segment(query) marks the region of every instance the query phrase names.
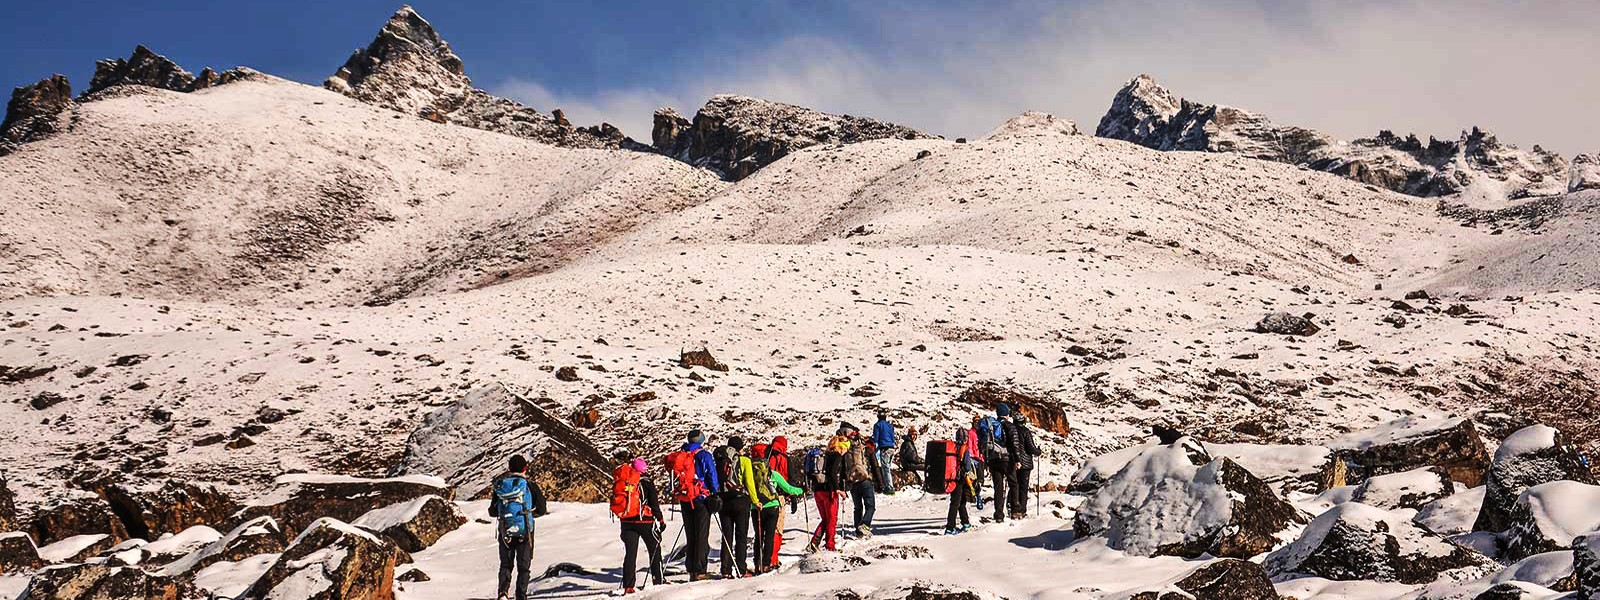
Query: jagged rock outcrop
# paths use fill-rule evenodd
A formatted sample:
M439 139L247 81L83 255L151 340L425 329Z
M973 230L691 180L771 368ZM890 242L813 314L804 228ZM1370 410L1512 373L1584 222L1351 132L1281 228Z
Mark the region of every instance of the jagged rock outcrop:
M1075 122L1057 117L1052 114L1038 111L1028 111L1010 119L984 136L982 140L995 140L1021 138L1040 136L1077 135L1082 134Z
M1510 526L1510 514L1522 492L1533 486L1560 480L1569 480L1591 484L1596 482L1575 449L1557 429L1543 425L1535 425L1520 430L1505 439L1496 452L1486 478L1485 496L1473 530L1495 532L1503 531Z
M88 534L108 534L116 541L128 539L127 529L106 501L96 496L82 496L64 500L34 513L28 530L39 546L51 544L73 536Z
M1541 553L1568 549L1577 537L1600 529L1600 487L1572 481L1556 481L1530 487L1519 496L1508 517L1510 524L1503 537L1505 548L1502 558L1517 560Z
M12 574L21 571L36 569L44 564L39 554L37 547L26 533L18 532L5 532L0 534L0 575Z
M1403 508L1417 509L1454 493L1454 485L1447 472L1437 467L1429 467L1404 472L1371 477L1361 483L1350 498L1354 501L1388 510Z
M493 477L506 469L505 459L515 453L530 457L532 478L551 501L599 502L610 492L608 461L587 437L560 416L494 382L472 391L464 398L428 414L407 440L404 454L395 473L438 473L460 497L474 498L487 489Z
M94 74L84 96L88 96L108 88L120 85L140 85L173 91L186 92L195 89L195 76L166 57L155 53L142 44L136 46L129 58L104 59L97 62Z
M0 532L17 531L21 529L15 503L15 493L11 490L4 474L0 472Z
M431 495L453 500L454 494L445 481L433 476L415 475L381 479L370 479L333 475L293 474L277 477L275 490L245 506L233 516L236 522L269 515L291 535L302 531L318 518L329 518L345 521L353 520L373 510Z
M1025 415L1032 425L1054 434L1065 437L1071 433L1071 426L1061 402L1055 398L1037 395L1014 389L993 381L982 381L973 384L961 393L956 401L975 405L992 411L998 404L1003 403Z
M177 533L198 525L222 526L230 522L240 505L214 485L193 483L176 480L167 480L158 488L142 489L121 485L108 486L103 492L104 497L128 529L129 536L153 541L165 533Z
M1398 427L1388 435L1335 446L1333 455L1321 474L1322 489L1360 483L1370 477L1429 467L1440 467L1453 479L1470 487L1481 485L1490 460L1489 453L1474 423L1469 418L1435 425L1426 423Z
M1220 557L1247 558L1275 548L1281 534L1292 527L1306 522L1302 513L1280 498L1269 486L1227 457L1214 459L1190 437L1173 444L1150 446L1131 459L1117 474L1107 479L1079 510L1072 525L1076 538L1106 536L1108 546L1139 556L1170 556L1197 557L1205 553Z
M418 552L430 546L446 534L458 528L468 521L455 504L437 496L425 496L413 500L370 511L354 521L352 525L377 533L407 552Z
M654 116L652 144L656 151L695 166L708 169L731 181L737 181L796 150L820 144L844 144L880 139L925 139L934 137L911 128L870 118L830 114L803 107L745 96L722 94L711 97L690 122L670 108L659 109Z
M1167 590L1154 590L1133 594L1128 600L1187 600L1191 598L1210 600L1279 600L1272 582L1260 565L1246 560L1234 559L1223 559L1194 570L1166 586Z
M287 548L266 572L241 595L241 599L294 598L305 600L388 600L393 598L394 570L399 554L395 546L378 537L338 520L325 518L316 521Z
M217 562L236 562L255 555L282 552L288 543L287 537L274 518L262 516L241 524L222 537L165 566L161 573L169 575L179 575L197 572Z
M15 88L7 105L4 121L0 123L0 156L10 154L23 144L44 139L67 129L70 125L70 111L74 106L70 83L66 77L58 74L30 85Z
M1600 189L1600 154L1587 153L1576 156L1571 162L1570 172L1568 182L1568 192L1574 192L1590 189Z
M148 600L183 600L205 598L187 579L149 573L136 567L112 566L101 564L74 564L42 570L31 579L17 600L123 600L137 598Z
M1267 116L1234 107L1196 103L1176 96L1146 75L1137 76L1120 90L1096 130L1098 136L1118 139L1165 151L1181 150L1228 153L1304 166L1406 194L1429 197L1457 194L1483 180L1493 181L1511 199L1564 193L1568 179L1568 162L1559 155L1535 146L1528 151L1500 143L1494 135L1476 128L1463 132L1456 141L1431 139L1425 145L1414 135L1402 137L1385 130L1376 136L1343 143L1315 130L1274 124Z
M393 14L368 46L354 52L342 67L324 82L324 87L363 102L442 123L449 123L531 139L560 146L579 148L644 148L607 123L594 127L574 127L562 117L543 113L473 87L462 62L429 22L408 5Z
M1461 546L1381 509L1355 502L1348 502L1336 506L1313 519L1299 539L1267 556L1263 567L1274 577L1306 575L1341 581L1366 580L1412 584L1430 583L1446 572L1461 570L1462 579L1485 574L1497 567L1494 562L1481 554Z

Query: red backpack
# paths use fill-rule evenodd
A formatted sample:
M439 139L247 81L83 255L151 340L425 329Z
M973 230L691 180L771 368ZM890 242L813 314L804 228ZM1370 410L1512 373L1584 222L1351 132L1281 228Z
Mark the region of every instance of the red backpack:
M645 504L642 496L641 479L640 473L630 464L623 464L614 471L614 482L609 510L621 520L645 521L651 520L654 516L649 506Z
M676 451L667 455L664 462L669 474L670 495L676 501L682 503L692 502L710 494L696 472L695 458L694 453L686 451Z

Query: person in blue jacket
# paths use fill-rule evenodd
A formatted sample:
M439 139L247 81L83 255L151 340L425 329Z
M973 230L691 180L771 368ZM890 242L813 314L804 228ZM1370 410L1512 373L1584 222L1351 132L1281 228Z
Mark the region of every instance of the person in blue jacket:
M710 579L707 570L710 547L709 543L711 516L720 512L720 498L716 493L709 493L702 501L683 504L683 517L686 540L686 566L692 582ZM680 449L693 455L696 475L707 492L714 492L720 488L720 481L712 453L704 448L707 438L700 430L690 430L686 437L686 442Z
M513 597L517 600L526 600L532 554L535 518L548 513L545 499L539 487L527 476L528 460L520 455L512 455L508 462L509 470L493 479L489 512L497 521L499 555L498 598L504 600ZM514 569L516 576L516 588L513 596L510 588Z
M878 454L878 464L881 494L892 495L896 492L892 469L895 452L896 440L894 427L887 419L887 411L879 410L877 414L878 420L874 425L872 438Z

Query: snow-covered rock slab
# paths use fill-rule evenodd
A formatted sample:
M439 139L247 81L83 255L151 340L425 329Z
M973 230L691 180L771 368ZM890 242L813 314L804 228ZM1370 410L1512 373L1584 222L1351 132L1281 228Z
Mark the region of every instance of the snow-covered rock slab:
M293 598L307 600L387 600L393 597L394 570L398 555L396 547L379 537L335 519L324 518L316 521L297 537L273 564L240 598L255 600Z
M1268 555L1264 564L1266 570L1276 578L1312 576L1341 581L1358 580L1420 584L1432 582L1449 571L1454 579L1469 579L1487 574L1494 568L1494 563L1483 555L1453 543L1387 511L1363 504L1351 502L1339 505L1316 517L1297 541Z
M1279 596L1270 579L1260 565L1249 561L1236 559L1224 559L1196 569L1156 590L1144 591L1129 596L1127 600L1186 600L1191 599L1224 600L1278 600Z
M1469 419L1430 419L1406 417L1373 429L1354 433L1335 439L1328 444L1335 452L1322 474L1323 489L1347 485L1356 485L1370 477L1408 471L1432 466L1444 469L1453 480L1474 488L1482 484L1484 473L1490 463L1490 455L1474 423Z
M354 521L352 525L377 533L408 552L418 552L430 546L440 538L468 521L455 504L438 496L430 495L370 511Z
M452 491L441 478L424 475L412 475L380 479L371 479L334 475L294 474L277 477L275 490L243 507L234 517L237 522L269 515L288 532L300 532L316 519L324 517L342 520L352 520L372 510L431 495L452 499Z
M141 547L148 557L143 561L148 564L163 565L179 560L220 540L225 536L209 526L197 525L176 534L170 534Z
M55 543L44 546L39 548L39 556L47 562L54 564L83 562L89 558L108 550L116 545L116 541L106 534L85 534L70 537Z
M1570 481L1556 481L1531 487L1523 492L1513 506L1509 516L1509 527L1505 534L1506 557L1518 559L1540 553L1567 549L1578 536L1600 529L1600 486Z
M1402 508L1418 508L1451 495L1454 491L1454 484L1444 470L1437 467L1428 467L1404 472L1372 477L1361 483L1353 493L1352 500L1387 510Z
M1592 476L1575 450L1557 429L1543 425L1535 425L1517 431L1505 439L1496 451L1486 479L1484 500L1473 529L1480 531L1500 532L1510 527L1510 515L1519 496L1530 487L1554 481L1569 480L1585 483L1594 483Z
M1172 445L1152 445L1133 458L1085 502L1074 519L1073 530L1078 539L1094 536L1106 536L1108 546L1141 556L1163 555L1193 557L1207 554L1245 559L1276 547L1290 529L1306 522L1299 511L1277 496L1267 485L1229 458L1214 458L1196 443L1185 437Z
M17 600L100 600L125 599L184 600L201 597L190 582L182 578L152 574L136 567L119 566L115 567L102 564L74 564L43 569L34 576Z
M251 556L282 552L287 544L285 534L273 518L261 516L241 524L222 537L165 566L161 572L170 575L180 575L198 571L220 562L236 562Z

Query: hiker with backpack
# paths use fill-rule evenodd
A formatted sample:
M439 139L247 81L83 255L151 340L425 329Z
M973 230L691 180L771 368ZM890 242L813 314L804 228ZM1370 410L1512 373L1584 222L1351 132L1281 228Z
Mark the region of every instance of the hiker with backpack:
M778 565L776 547L781 535L782 495L795 496L804 494L804 490L790 485L780 472L770 467L769 458L773 452L766 444L757 444L751 449L752 458L747 464L748 468L743 474L752 505L752 522L755 532L754 574L759 575L776 569Z
M1005 403L997 403L994 416L985 417L979 421L978 437L985 463L989 471L994 493L994 522L1004 522L1006 514L1008 489L1016 485L1014 478L1014 463L1006 431L1010 426L1010 409Z
M894 495L896 491L892 468L896 443L895 428L888 420L888 412L881 409L877 413L878 419L873 428L872 441L877 451L876 458L880 480L879 491L887 495Z
M1041 451L1036 444L1033 433L1028 426L1028 418L1019 411L1014 414L1012 431L1013 439L1012 447L1016 461L1013 491L1010 495L1011 505L1011 519L1022 519L1027 517L1027 505L1030 488L1030 477L1035 467L1036 457L1041 456Z
M668 454L665 461L669 472L673 500L679 503L686 537L686 569L692 581L708 580L710 516L716 512L717 497L713 493L719 486L714 459L709 451L704 449L705 437L700 430L690 430L686 442L679 451Z
M957 430L955 438L956 448L956 471L953 488L950 493L945 532L946 535L954 535L970 530L971 526L967 506L976 496L979 478L976 442L976 438L971 429L962 428Z
M528 460L520 455L512 455L508 462L508 471L496 477L491 484L492 495L488 513L497 521L497 543L499 552L498 599L506 600L512 597L510 587L514 569L516 577L515 600L526 600L534 540L534 519L548 513L545 499L538 486L527 477Z
M918 449L921 439L919 429L915 426L911 426L908 430L898 453L898 460L901 470L912 475L920 486L923 482L922 471L926 469L926 464Z
M845 482L844 457L851 449L851 441L846 435L851 429L846 425L841 427L828 444L826 452L813 451L807 455L807 474L811 481L811 487L818 510L820 523L813 532L810 542L806 548L806 553L815 553L824 542L827 550L837 551L836 534L840 499L849 485Z
M800 501L804 501L805 489L804 477L799 477L800 472L790 469L800 469L803 465L792 465L788 453L788 442L785 436L775 436L768 448L768 465L773 472L780 475L800 492L789 496L789 511L778 510L775 526L776 534L773 538L766 564L776 566L778 562L778 554L783 542L783 533L785 529L786 515L798 511Z
M666 529L657 491L653 482L644 476L649 472L647 462L641 458L636 458L617 467L613 474L614 478L610 508L621 524L621 537L625 547L623 570L623 586L625 595L636 592L638 545L643 541L649 558L649 569L652 585L665 584L665 577L661 545L661 533Z
M717 478L720 486L715 488L720 508L717 513L722 544L720 557L721 577L725 579L751 576L747 560L752 502L745 475L750 469L750 458L744 454L744 444L741 436L731 436L725 445L718 447L714 454Z
M854 515L856 531L861 538L871 538L871 524L875 513L876 479L876 452L870 440L862 437L857 429L850 427L848 435L850 439L850 447L844 458L844 468L848 490L853 496Z

